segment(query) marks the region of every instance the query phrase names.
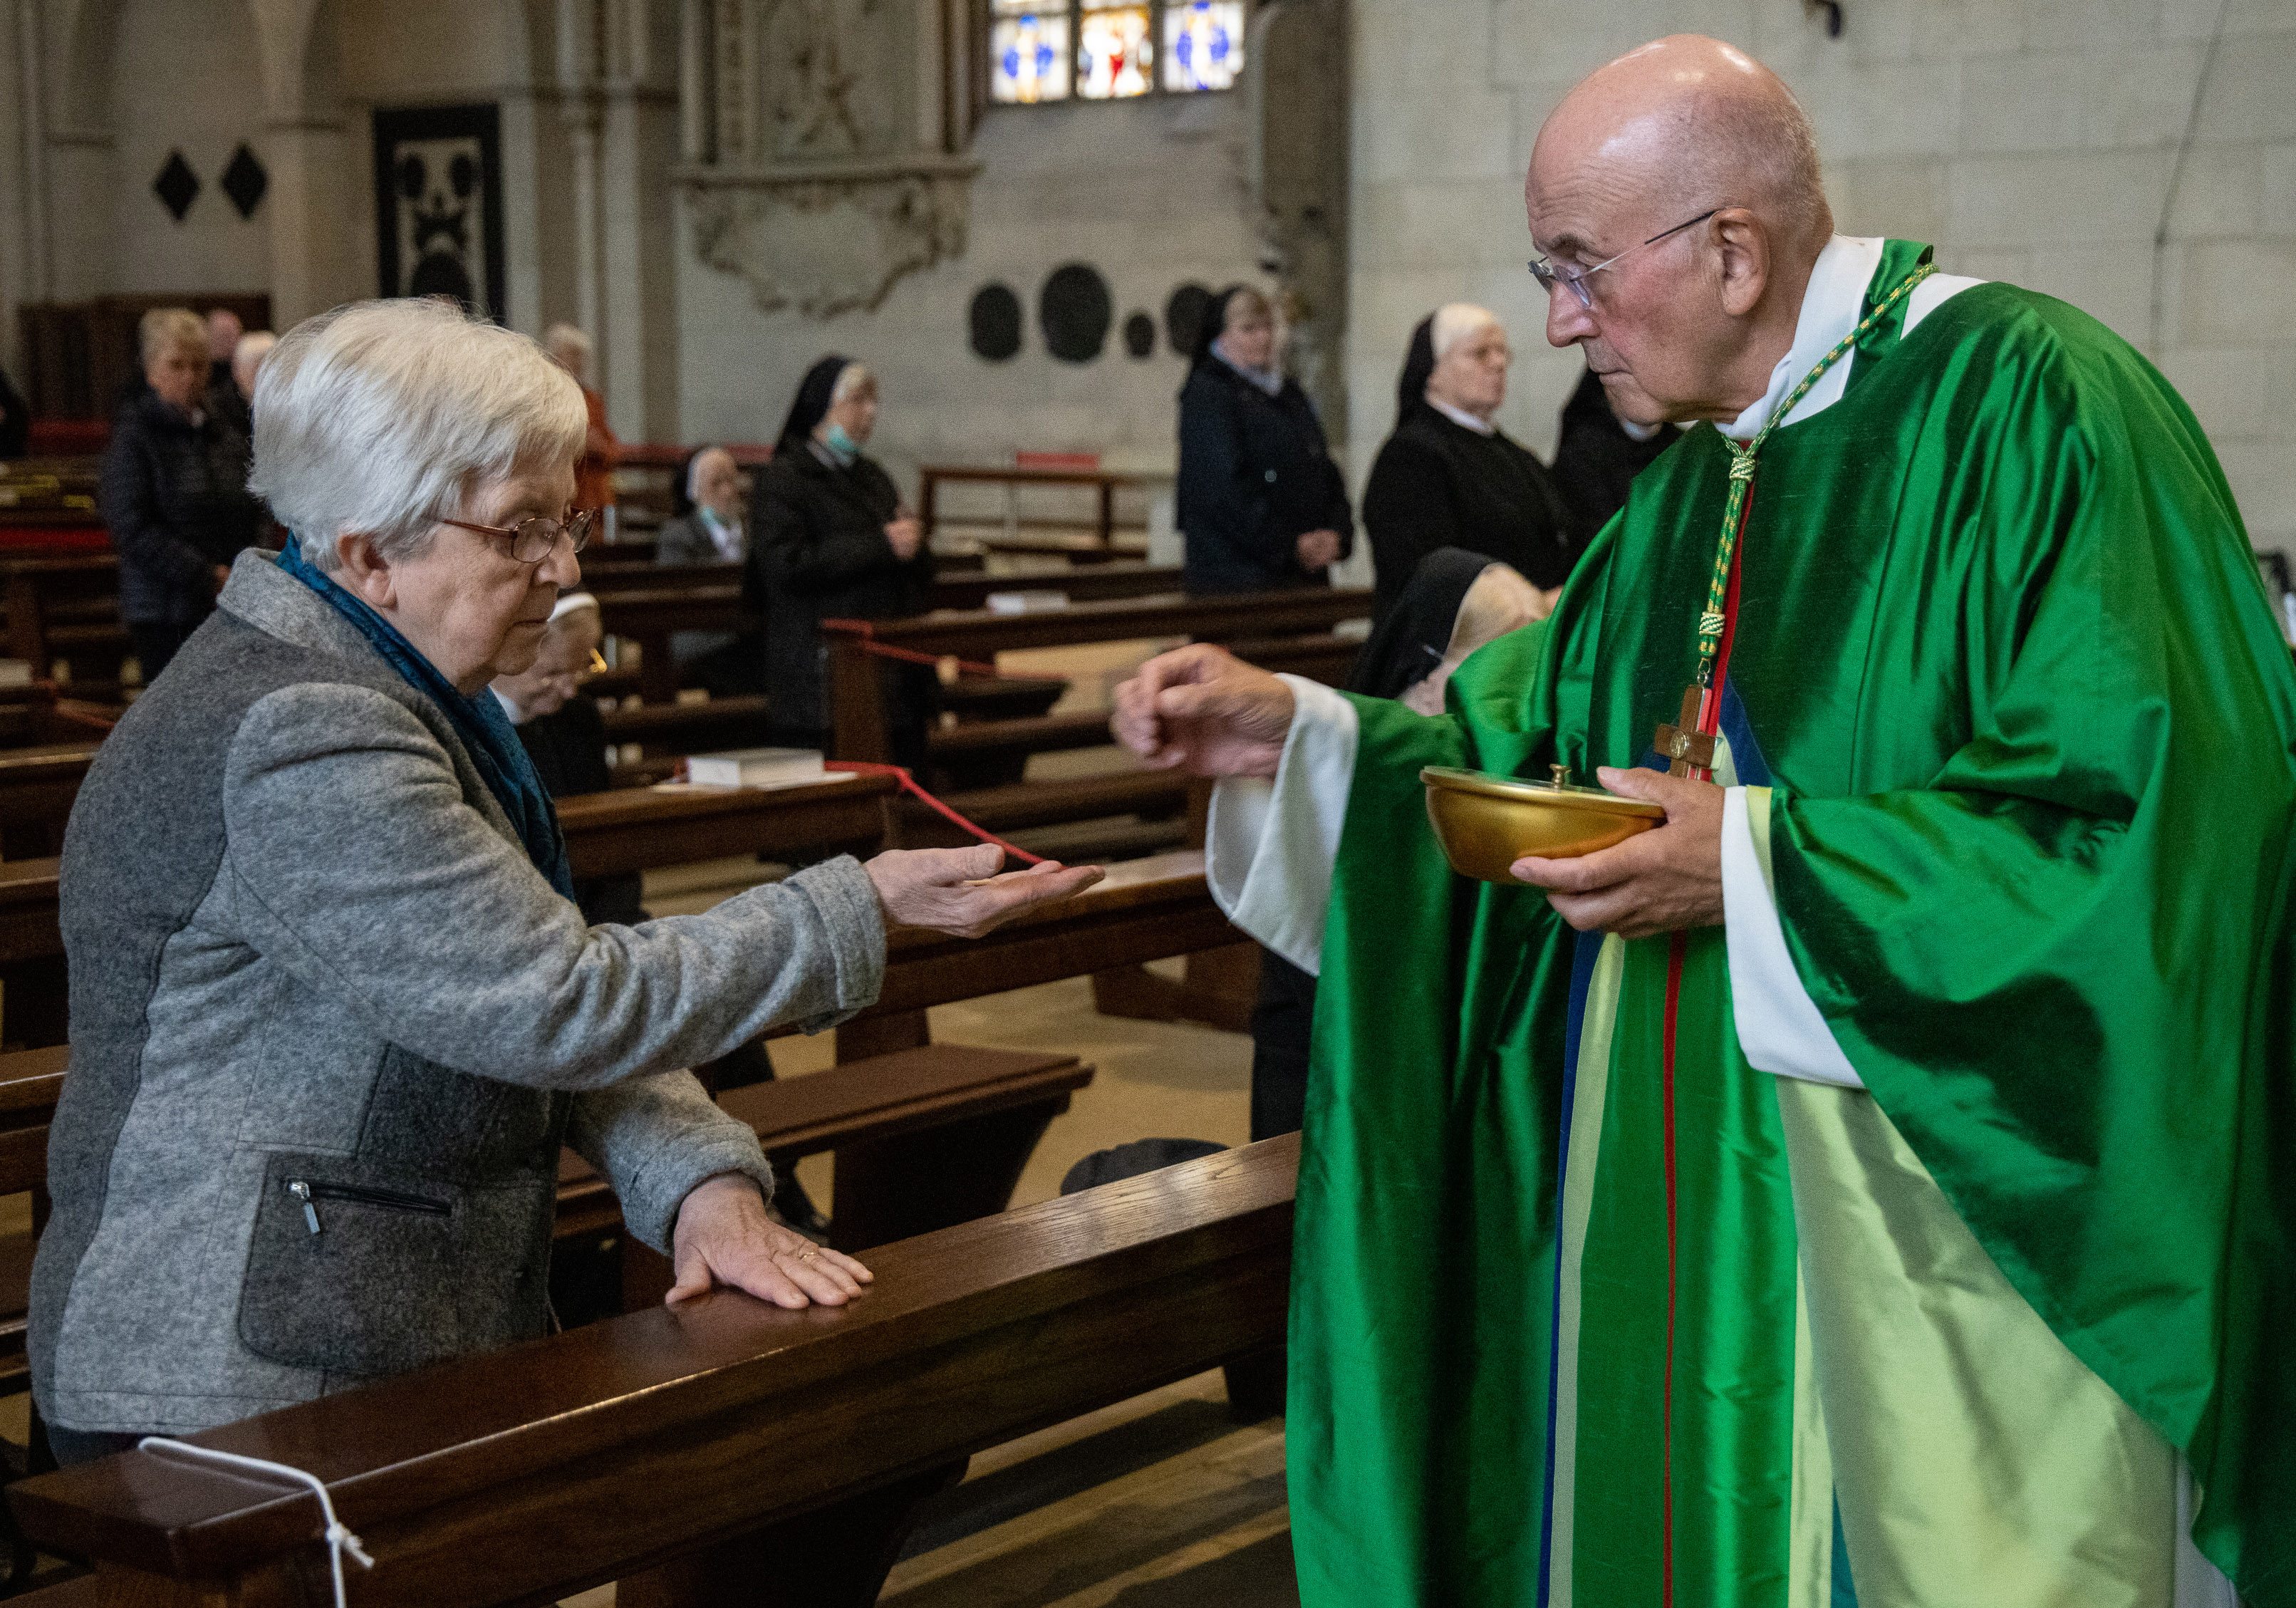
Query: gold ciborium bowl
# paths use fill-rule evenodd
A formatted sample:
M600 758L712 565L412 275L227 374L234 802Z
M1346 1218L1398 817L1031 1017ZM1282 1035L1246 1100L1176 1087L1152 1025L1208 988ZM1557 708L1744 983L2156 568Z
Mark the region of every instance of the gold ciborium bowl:
M1431 766L1421 771L1431 823L1451 866L1462 875L1487 882L1521 886L1508 870L1515 859L1532 855L1552 858L1576 857L1610 847L1664 821L1664 809L1657 804L1624 798L1601 790Z

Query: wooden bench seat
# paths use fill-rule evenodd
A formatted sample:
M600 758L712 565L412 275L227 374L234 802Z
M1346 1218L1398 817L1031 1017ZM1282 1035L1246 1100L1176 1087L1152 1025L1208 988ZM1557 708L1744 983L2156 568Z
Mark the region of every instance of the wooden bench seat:
M886 806L899 785L890 776L854 775L841 781L783 789L701 789L660 792L648 788L620 789L558 800L557 812L575 875L585 878L621 874L731 856L771 852L789 857L846 849L863 855L873 852L887 833Z
M938 610L984 611L990 594L1030 591L1053 591L1066 594L1071 603L1146 596L1179 592L1183 586L1182 570L1177 567L1127 561L1017 575L966 574L937 578L932 590L932 606Z
M999 721L980 721L944 726L927 734L927 751L936 787L957 791L1015 783L1022 781L1029 755L1106 746L1112 742L1106 712L1087 712L1066 715L1048 715Z
M472 1608L545 1601L618 1579L621 1608L676 1608L771 1600L840 1608L873 1602L920 1499L955 1481L970 1454L1262 1350L1283 1336L1298 1139L1289 1136L884 1247L870 1258L876 1283L849 1308L783 1312L730 1292L625 1317L200 1433L197 1443L283 1461L316 1473L376 1561L351 1587L365 1608ZM308 1495L212 1468L131 1452L18 1483L10 1495L26 1530L42 1546L99 1560L106 1603L303 1602L318 1523Z

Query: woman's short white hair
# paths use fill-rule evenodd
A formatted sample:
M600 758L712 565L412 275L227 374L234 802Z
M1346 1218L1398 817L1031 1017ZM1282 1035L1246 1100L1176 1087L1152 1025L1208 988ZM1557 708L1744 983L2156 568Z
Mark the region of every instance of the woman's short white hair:
M370 535L386 562L418 553L442 516L455 513L480 482L576 461L585 446L588 414L579 385L529 338L471 316L439 299L407 299L355 303L302 322L282 337L261 367L253 400L253 467L248 486L300 542L305 557L325 570L334 568L336 537L352 532Z

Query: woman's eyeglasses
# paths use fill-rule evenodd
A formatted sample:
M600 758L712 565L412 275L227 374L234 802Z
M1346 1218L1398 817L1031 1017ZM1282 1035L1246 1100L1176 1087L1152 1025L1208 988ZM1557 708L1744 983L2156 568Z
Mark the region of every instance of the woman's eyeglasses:
M1551 294L1559 283L1568 286L1588 312L1595 309L1594 293L1588 283L1591 276L1638 250L1710 219L1722 209L1715 209L1652 236L1601 263L1583 268L1570 263L1554 263L1545 257L1529 262L1529 270L1543 289Z
M596 522L596 511L587 509L572 512L564 521L537 516L524 520L511 527L496 527L441 516L439 522L509 541L511 556L517 562L534 565L550 555L562 536L569 542L572 552L579 553L585 546Z

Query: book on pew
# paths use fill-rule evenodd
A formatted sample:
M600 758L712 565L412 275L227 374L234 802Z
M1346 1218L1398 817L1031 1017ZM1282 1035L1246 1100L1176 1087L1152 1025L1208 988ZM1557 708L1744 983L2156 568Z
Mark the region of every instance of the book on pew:
M824 756L821 751L771 747L762 747L690 756L685 762L686 781L693 784L727 787L771 788L818 783L833 778L824 768Z
M1022 614L1062 610L1070 606L1070 598L1064 592L1040 589L988 593L984 600L989 612L1003 615Z

